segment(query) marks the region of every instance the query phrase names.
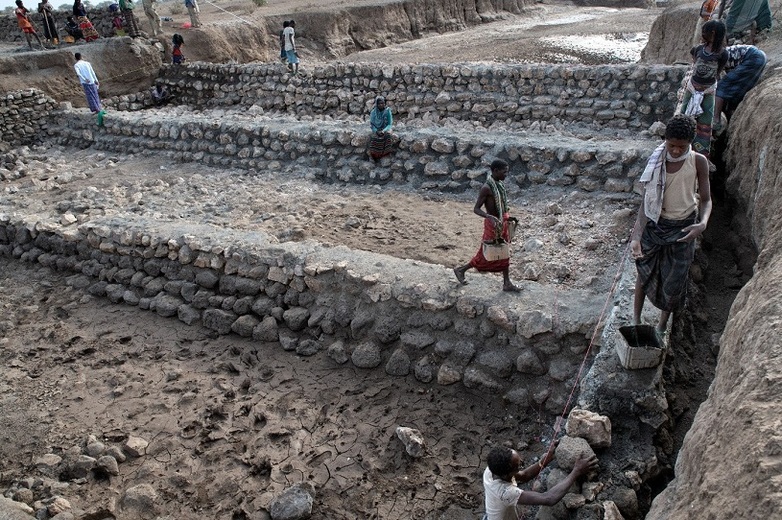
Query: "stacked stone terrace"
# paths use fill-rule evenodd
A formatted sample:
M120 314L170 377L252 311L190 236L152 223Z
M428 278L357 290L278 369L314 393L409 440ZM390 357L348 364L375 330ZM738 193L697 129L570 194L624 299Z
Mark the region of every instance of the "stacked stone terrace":
M588 191L629 192L643 167L647 154L658 142L643 137L641 131L671 112L684 68L659 66L620 67L429 65L395 67L363 64L338 64L317 68L309 75L292 78L275 65L221 65L196 63L183 67L166 67L162 76L184 110L143 110L151 106L147 92L112 100L108 104L121 112L107 116L105 128L96 128L92 117L71 113L48 131L59 143L82 146L86 144L113 151L164 151L179 160L258 171L299 167L316 168L321 181L355 183L406 183L419 188L458 191L478 186L489 161L499 157L512 163L512 176L522 188L536 185L575 186ZM376 94L385 95L396 116L395 132L401 139L398 153L376 165L365 160L369 136L366 119Z
M89 146L118 153L165 153L176 160L242 168L261 176L269 169L297 175L303 164L316 182L382 182L393 186L461 191L478 186L489 162L498 157L511 161L521 197L533 196L537 185L603 192L629 192L657 138L641 137L641 131L671 109L683 69L675 67L431 66L388 68L377 66L341 64L320 68L301 78L288 78L275 65L191 65L162 71L180 106L145 111L145 93L114 100L103 128L84 110L63 111L45 127L51 141L72 146ZM420 382L462 383L500 393L520 407L535 406L558 412L566 399L606 296L585 290L553 291L535 282L526 282L521 297L498 295L494 277L479 278L466 289L456 284L450 269L311 243L280 243L261 233L134 219L132 215L88 221L74 228L60 213L28 215L22 210L0 216L0 252L78 274L73 282L113 301L140 306L192 324L200 323L220 334L233 333L279 343L303 356L325 351L332 360L365 368L382 367L392 377L413 374ZM379 92L387 96L399 121L400 151L377 166L365 158L367 107Z
M39 91L31 89L31 90L13 92L7 93L0 98L0 141L16 145L30 142L41 136L41 127L46 115L55 109L56 103L50 98Z
M360 63L337 63L315 68L311 73L292 78L280 65L235 65L194 63L186 66L167 66L162 72L162 79L174 88L179 102L196 108L241 107L257 106L267 111L282 112L303 116L321 114L344 120L346 115L367 118L367 106L377 94L385 96L398 119L403 121L421 118L429 125L451 120L463 121L487 127L499 122L499 130L529 126L534 122L582 123L593 129L606 128L630 128L640 130L673 113L678 88L687 69L683 66L643 65L637 64L617 66L531 65L495 65L463 64L398 66ZM119 105L120 109L138 109L145 105L125 99Z

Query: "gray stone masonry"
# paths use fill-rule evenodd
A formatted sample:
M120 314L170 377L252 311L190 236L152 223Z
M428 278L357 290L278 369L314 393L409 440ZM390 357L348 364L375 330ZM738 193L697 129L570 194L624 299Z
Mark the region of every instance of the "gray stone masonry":
M570 136L532 132L470 132L441 127L400 130L397 134L401 140L397 152L375 165L366 155L369 133L365 124L328 121L299 121L289 116L272 118L248 115L233 111L210 111L203 114L193 114L181 107L143 112L108 112L103 128L96 126L94 117L83 110L60 113L46 128L51 140L63 145L82 147L88 146L117 153L166 153L176 160L256 171L289 169L300 174L304 171L324 182L367 184L407 183L418 188L458 192L479 187L483 183L489 162L496 158L507 159L511 165L513 180L523 188L539 185L576 186L587 191L630 192L643 169L648 156L657 144L656 140L619 140L594 138L587 141Z
M41 125L56 107L56 102L39 90L31 89L7 93L0 97L0 141L4 141L12 145L29 144L39 139L41 134Z
M468 64L406 65L339 63L316 67L297 77L289 76L281 64L213 64L196 62L184 65L166 65L161 72L161 79L169 85L178 103L198 108L243 107L257 106L266 111L285 112L299 116L325 114L341 120L347 115L367 116L368 108L379 93L385 96L397 120L424 118L434 124L447 120L471 121L487 127L494 123L575 122L597 128L619 128L644 129L656 121L666 119L674 111L678 89L688 67L636 64L603 66L571 65L490 65ZM117 108L130 110L144 108L144 102L126 102Z
M414 377L421 382L446 385L456 383L500 395L519 409L532 407L559 414L569 395L596 321L593 311L604 297L585 290L560 291L555 297L551 290L534 282L524 282L522 294L502 293L495 277L478 278L468 289L456 283L450 268L337 247L325 248L314 242L277 244L260 233L246 233L200 225L168 226L164 229L147 221L94 221L75 229L37 215L19 216L0 215L0 254L73 274L68 283L116 303L122 302L208 328L219 334L236 333L301 356L321 356L336 369L348 362L361 369L379 369L393 377Z

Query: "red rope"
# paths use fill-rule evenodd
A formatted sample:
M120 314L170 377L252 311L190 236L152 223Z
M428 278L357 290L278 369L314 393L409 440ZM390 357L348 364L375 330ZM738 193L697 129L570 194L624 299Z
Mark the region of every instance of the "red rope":
M559 433L582 376L588 358L590 354L601 325L605 317L609 302L611 301L621 276L624 264L630 249L629 241L619 265L610 290L608 294L597 322L574 383L568 398L564 406L562 414L557 418L554 427L554 431L551 442L545 456L548 456L554 451L555 441ZM558 319L558 303L557 292L555 292L555 324ZM540 472L535 481L539 480Z

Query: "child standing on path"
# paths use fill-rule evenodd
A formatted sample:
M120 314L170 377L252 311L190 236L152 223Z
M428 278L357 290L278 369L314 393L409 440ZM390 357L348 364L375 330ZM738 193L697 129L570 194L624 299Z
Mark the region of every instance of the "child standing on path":
M295 42L295 20L290 20L288 26L283 31L286 56L288 64L288 68L293 75L298 75L299 59Z
M693 145L695 151L709 158L715 105L715 95L718 79L728 60L728 55L724 45L726 32L725 25L719 21L712 20L704 24L702 28L702 38L704 43L692 49L693 63L690 75L682 101L676 112L697 118L696 134Z

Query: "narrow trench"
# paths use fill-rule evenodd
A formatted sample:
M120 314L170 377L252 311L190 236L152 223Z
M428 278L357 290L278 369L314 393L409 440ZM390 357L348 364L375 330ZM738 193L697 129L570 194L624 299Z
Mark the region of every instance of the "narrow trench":
M713 208L710 220L691 272L687 310L674 318L671 342L672 348L666 360L663 376L669 408L669 423L658 432L655 439L657 450L665 470L649 483L652 499L662 492L675 475L673 469L685 436L691 426L699 406L706 399L709 386L713 380L719 351L719 339L724 329L733 302L740 289L751 277L757 253L751 241L745 217L735 200L728 194L725 185L728 174L722 155L727 143L724 135L714 145L715 153L712 159L718 168L711 180Z

